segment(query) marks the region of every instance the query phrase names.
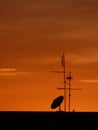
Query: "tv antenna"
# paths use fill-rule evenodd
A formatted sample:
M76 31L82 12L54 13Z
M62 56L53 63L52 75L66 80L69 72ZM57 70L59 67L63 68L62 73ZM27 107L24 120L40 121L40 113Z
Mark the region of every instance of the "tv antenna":
M71 90L81 90L83 89L75 88L71 88L71 81L72 79L71 72L69 72L69 76L67 76L67 80L69 81L69 88L68 86L69 93L69 107L68 108L70 113L70 111L71 99Z
M64 52L61 58L61 66L63 67L63 71L52 71L50 72L59 73L63 73L64 77L64 82L63 80L64 86L64 111L66 111L66 78L65 65L65 55Z
M72 79L71 72L69 72L69 76L65 78L69 81L68 85L69 83L69 87L67 88L56 88L57 90L68 89L69 93L69 95L68 93L69 99L68 110L70 113L71 100L71 90L81 90L83 89L75 88L71 88L71 81Z
M64 90L64 110L66 113L66 104L67 106L66 101L66 96L67 98L66 94L66 90L68 90L69 94L68 93L69 99L68 110L70 113L71 99L71 90L81 90L83 89L75 88L71 88L71 82L72 78L71 73L70 71L68 76L66 76L66 74L65 67L66 69L65 64L65 57L64 52L61 58L63 58L61 60L61 64L63 68L63 71L52 71L50 72L59 73L63 73L64 77L64 82L63 80L64 84L64 87L63 88L59 87L61 88L55 88L58 90ZM69 87L67 89L66 84L66 80L68 80Z

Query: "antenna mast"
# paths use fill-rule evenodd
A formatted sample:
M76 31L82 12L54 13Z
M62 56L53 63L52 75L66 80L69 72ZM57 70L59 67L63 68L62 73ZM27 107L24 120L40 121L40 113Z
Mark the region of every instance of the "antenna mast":
M62 60L61 58L61 64L63 68L64 80L64 111L66 111L66 96L67 98L66 93L66 77L65 64L65 56L64 52L62 58L61 56Z
M69 80L69 89L68 87L69 91L69 106L68 107L70 113L70 109L71 97L71 87L70 89L72 77L71 74L71 72L69 72L69 77L68 75L67 80Z
M71 90L83 90L81 89L75 88L71 88L71 81L72 79L71 72L69 72L69 76L66 77L66 73L65 69L66 71L65 61L65 57L64 52L61 58L63 58L61 60L61 64L63 68L63 71L52 71L50 72L59 73L63 73L64 75L64 82L63 80L64 84L64 87L62 88L55 88L58 90L62 90L63 88L64 92L64 110L66 113L66 108L67 102L66 104L67 98L67 97L66 93L67 95L66 91L68 88L69 92L69 103L68 110L70 113L71 99ZM69 82L69 86L67 89L66 84L66 80L70 81Z
M69 104L68 109L70 113L71 101L71 90L83 90L81 89L75 88L71 88L71 81L72 79L71 72L69 72L69 76L65 79L69 80L69 84L68 82L69 86L68 88L65 88L69 90Z
M61 62L61 66L63 67L63 71L52 71L50 72L59 73L63 73L64 75L64 82L63 80L64 84L64 89L63 87L64 91L64 111L66 111L66 78L65 65L65 57L64 52L62 56L61 59L62 57Z

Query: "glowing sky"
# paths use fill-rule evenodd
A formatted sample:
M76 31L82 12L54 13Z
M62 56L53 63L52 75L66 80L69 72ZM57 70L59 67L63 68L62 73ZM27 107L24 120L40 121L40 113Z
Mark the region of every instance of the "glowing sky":
M59 95L63 94L63 91L57 91L56 88L62 86L63 75L59 74L53 74L49 72L52 70L62 70L61 64L60 64L62 53L65 52L66 58L66 72L71 71L73 78L72 83L72 87L78 87L84 89L81 91L76 91L72 92L72 96L71 109L75 109L77 111L98 111L98 54L98 0L0 0L0 110L30 110L35 111L40 110L44 111L51 110L50 105L53 99Z

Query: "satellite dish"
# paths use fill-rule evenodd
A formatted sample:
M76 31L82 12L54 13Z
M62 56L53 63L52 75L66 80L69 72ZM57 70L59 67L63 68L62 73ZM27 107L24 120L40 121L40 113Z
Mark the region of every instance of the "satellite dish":
M59 105L59 111L61 111L61 110L60 106L63 101L64 97L62 96L60 96L55 99L54 100L51 105L51 108L54 109L58 107Z

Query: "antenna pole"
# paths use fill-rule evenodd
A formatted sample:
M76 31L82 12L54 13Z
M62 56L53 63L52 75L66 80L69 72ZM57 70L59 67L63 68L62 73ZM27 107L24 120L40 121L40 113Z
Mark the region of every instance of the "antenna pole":
M64 111L66 111L66 96L67 98L66 93L66 76L65 72L66 74L65 69L65 57L64 52L62 56L61 59L62 57L61 62L61 66L63 67L63 71L52 71L50 72L59 73L63 73L64 75L64 82L63 80L64 84L64 89L63 87L64 91Z
M67 97L66 94L66 73L65 68L66 70L65 63L65 55L64 52L61 58L63 58L61 60L61 64L64 70L63 69L64 79L64 111L66 111L66 100L67 102L66 97Z
M71 72L69 72L69 76L67 78L69 81L69 89L68 87L69 91L69 106L68 107L70 113L70 109L71 99L71 90L70 85L71 87L71 81L72 77L71 76Z
M68 77L66 77L67 80L68 80L68 84L69 85L68 88L66 88L66 80L64 80L64 88L56 88L57 90L61 90L64 89L64 98L65 98L65 102L64 102L65 103L64 106L66 108L66 91L65 90L67 90L68 89L69 92L68 97L69 97L69 100L68 101L69 101L69 104L68 104L68 110L70 112L71 109L70 108L71 108L71 90L83 90L78 88L71 88L71 80L72 80L71 72L69 72L69 76ZM65 110L66 111L66 109ZM65 76L64 76L65 77ZM64 79L65 79L65 78Z
M63 60L64 64L63 62L64 74L64 111L66 111L66 78L65 65L65 55L63 53L63 58L64 62Z

